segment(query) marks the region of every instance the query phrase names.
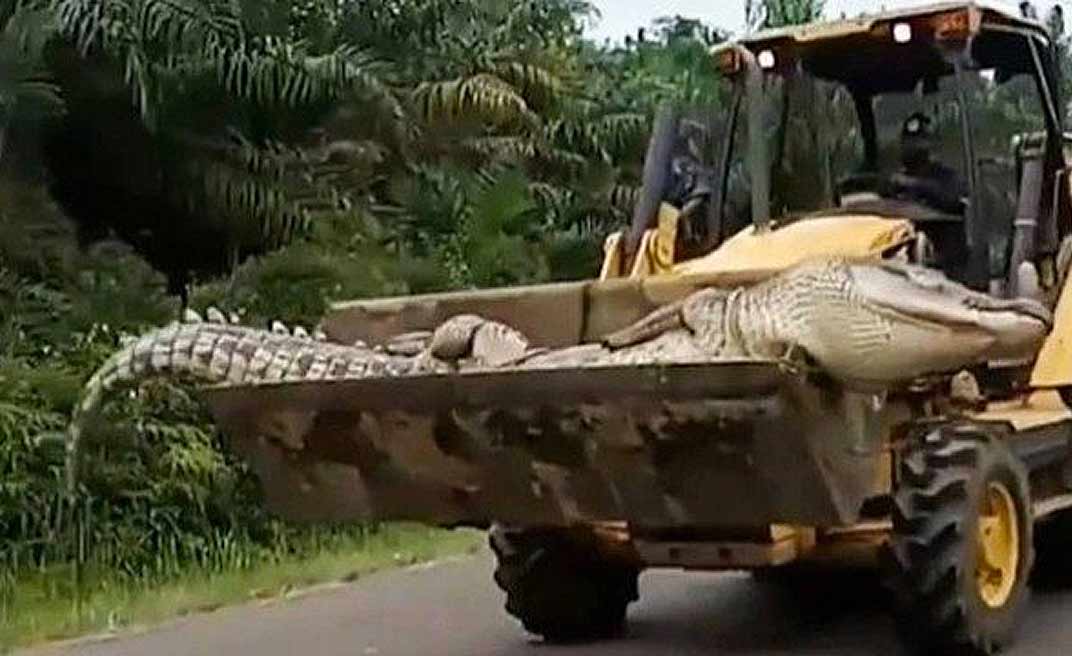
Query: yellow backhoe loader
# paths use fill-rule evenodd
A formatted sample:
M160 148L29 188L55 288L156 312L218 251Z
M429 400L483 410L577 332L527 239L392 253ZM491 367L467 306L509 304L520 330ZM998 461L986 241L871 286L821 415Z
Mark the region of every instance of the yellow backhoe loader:
M774 578L810 567L875 567L884 572L908 638L925 647L989 654L1010 643L1027 602L1030 575L1059 579L1072 568L1072 292L1068 289L1072 203L1060 73L1047 29L1030 19L980 2L950 2L847 20L761 32L713 50L711 75L724 79L727 99L717 122L697 124L685 109L665 111L657 122L633 225L608 239L599 279L552 285L338 303L322 321L327 342L283 335L252 337L209 324L191 337L173 326L119 357L95 381L102 390L130 372L187 367L223 372L205 394L225 434L261 477L272 511L298 521L412 520L435 526L488 528L508 611L549 641L589 638L621 630L644 569L753 570ZM717 146L703 157L687 147L685 124ZM483 354L483 365L469 368L457 358ZM410 356L435 366L405 369ZM996 109L1014 99L1016 116Z

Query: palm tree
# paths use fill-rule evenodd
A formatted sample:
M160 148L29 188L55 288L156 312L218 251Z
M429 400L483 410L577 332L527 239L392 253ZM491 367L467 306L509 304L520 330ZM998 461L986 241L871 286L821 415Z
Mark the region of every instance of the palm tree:
M14 0L0 1L0 163L3 159L6 151L7 134L12 125L42 120L61 111L63 104L57 87L49 81L46 72L41 65L41 53L53 27L49 15L39 8Z
M182 294L192 274L225 273L245 256L272 249L307 231L312 216L352 206L396 217L390 186L428 167L470 168L490 181L519 169L548 226L598 233L627 220L640 178L645 136L657 101L646 94L654 88L681 89L694 98L708 98L701 34L686 25L688 34L674 33L670 57L642 55L671 71L654 86L629 86L614 62L593 55L579 38L581 18L592 8L581 0L366 0L358 3L336 0L238 2L234 0L39 0L52 12L58 37L45 54L48 69L67 101L69 113L46 133L45 148L54 196L78 222L85 242L112 231L132 244L169 278L171 291Z
M136 246L159 269L168 274L172 291L182 292L192 272L226 271L243 255L278 247L307 227L311 211L345 204L346 190L338 185L338 166L325 149L293 147L310 144L307 130L335 103L344 98L372 98L400 116L400 107L378 78L376 65L351 46L326 47L294 35L295 26L310 22L310 12L332 10L327 3L242 3L213 0L56 0L49 6L60 37L47 54L48 67L68 101L69 115L55 123L46 140L46 155L56 198L81 225L87 240L112 229Z
M621 221L627 213L631 189L622 189L622 177L633 183L635 164L621 170L619 163L642 156L643 139L649 123L649 112L621 103L608 103L602 90L587 89L581 81L592 81L579 21L592 9L586 2L555 0L540 3L440 0L409 2L373 0L348 4L340 19L339 39L362 45L371 56L391 64L391 82L405 111L406 145L402 168L396 160L385 165L392 179L405 174L406 166L461 168L479 171L490 181L520 169L530 180L529 191L546 216L558 217L567 223ZM368 129L375 116L351 105L344 110L350 120L330 122L333 138L377 141L388 151L392 147L381 140L382 129ZM441 212L431 211L428 221L434 224ZM613 198L622 203L617 209L608 202ZM389 194L380 201L393 202Z

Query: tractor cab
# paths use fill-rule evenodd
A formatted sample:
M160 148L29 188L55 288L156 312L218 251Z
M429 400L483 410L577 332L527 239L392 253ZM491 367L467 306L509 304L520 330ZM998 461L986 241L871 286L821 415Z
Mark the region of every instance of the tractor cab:
M974 288L1005 297L1056 290L1055 255L1070 224L1069 186L1057 68L1050 36L1037 22L982 3L956 2L829 23L765 31L716 48L712 59L731 91L711 134L715 151L705 158L708 175L692 178L718 180L692 193L666 193L681 186L679 170L696 170L680 166L681 153L656 142L668 134L675 145L685 141L672 125L693 124L682 109L667 110L655 128L642 194L632 229L609 240L603 278L716 273L727 267L793 265L795 258L816 255L898 255L933 267ZM657 195L664 203L643 203Z

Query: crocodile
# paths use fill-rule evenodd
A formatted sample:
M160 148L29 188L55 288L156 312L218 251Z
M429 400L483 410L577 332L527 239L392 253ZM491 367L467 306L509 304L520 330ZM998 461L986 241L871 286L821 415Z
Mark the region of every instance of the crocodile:
M1043 304L1029 298L1001 299L974 291L931 269L893 261L850 261L842 259L824 259L805 263L758 284L735 289L706 288L658 310L625 329L606 336L600 344L574 347L536 355L523 363L530 368L577 366L664 364L742 359L791 359L798 354L847 387L862 391L879 390L930 374L955 371L988 360L1022 360L1034 356L1052 324L1052 314Z
M1040 303L1027 299L998 299L971 290L930 269L894 262L858 261L830 258L805 263L749 287L703 289L596 343L551 350L533 348L525 335L506 325L474 315L455 316L432 331L400 335L381 347L331 343L301 328L291 331L276 322L270 331L238 325L213 308L205 321L193 313L178 322L146 334L119 349L88 381L68 429L68 487L75 488L84 422L100 407L107 391L157 376L185 376L210 385L244 386L291 381L331 381L438 374L491 369L534 369L696 363L744 359L789 359L798 353L848 388L882 389L929 374L954 371L985 360L1031 358L1052 326L1052 314Z

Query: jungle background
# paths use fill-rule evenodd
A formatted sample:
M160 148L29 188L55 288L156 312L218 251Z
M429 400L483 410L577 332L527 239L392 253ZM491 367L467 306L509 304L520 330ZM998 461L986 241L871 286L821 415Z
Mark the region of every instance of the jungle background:
M171 582L307 563L342 563L379 548L396 560L436 553L438 534L396 526L291 527L265 515L251 474L220 447L220 438L192 391L169 383L153 383L114 402L88 435L90 460L75 511L67 506L62 486L64 430L82 385L124 338L175 319L184 305L236 312L246 324L265 326L273 320L313 327L332 300L585 278L597 273L606 234L629 223L652 119L662 102L717 109L728 100L705 53L729 33L687 18L667 17L615 46L583 38L594 8L578 0L0 0L0 651L14 644L118 626L132 620L131 598ZM822 15L821 0L746 0L752 28L804 22ZM1068 64L1062 15L1049 17ZM1003 99L995 114L1015 116L1015 99Z

